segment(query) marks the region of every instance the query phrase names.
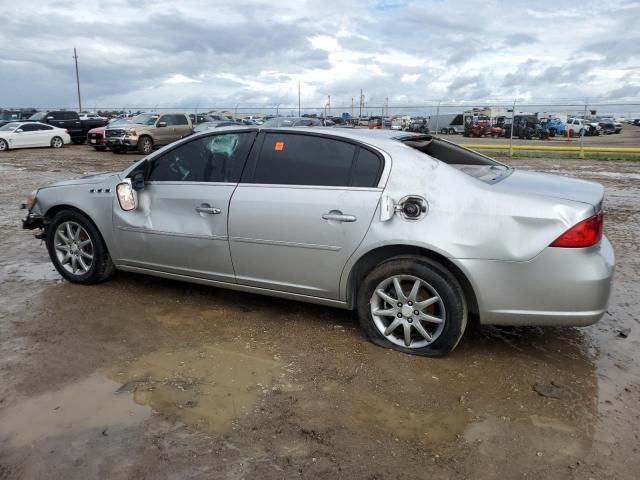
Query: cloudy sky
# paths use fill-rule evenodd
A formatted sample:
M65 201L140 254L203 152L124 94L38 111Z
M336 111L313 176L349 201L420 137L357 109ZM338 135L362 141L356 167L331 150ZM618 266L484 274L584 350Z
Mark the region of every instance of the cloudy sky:
M2 0L0 37L0 106L73 107L76 103L75 77L72 54L74 46L78 48L83 103L87 106L210 106L297 105L297 81L302 83L302 105L324 105L329 94L333 105L349 105L363 88L369 105L382 105L388 96L390 105L472 101L503 101L516 97L525 101L631 101L640 99L640 4L637 0L577 1L458 1L430 0L316 1L252 0L212 1L42 0L17 1Z

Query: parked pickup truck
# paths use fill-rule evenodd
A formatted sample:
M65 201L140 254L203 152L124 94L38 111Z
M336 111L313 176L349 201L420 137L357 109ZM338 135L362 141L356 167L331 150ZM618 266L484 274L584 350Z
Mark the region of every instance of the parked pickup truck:
M106 146L115 153L123 153L133 149L146 155L152 152L154 147L169 144L192 132L193 128L191 120L188 115L181 113L165 113L161 114L145 113L132 118L129 124L123 126L119 125L106 127L105 134Z
M81 120L77 112L71 111L45 111L38 112L29 117L29 121L36 121L44 123L67 130L74 144L83 144L86 140L88 131L92 129L106 124L106 120L94 119Z

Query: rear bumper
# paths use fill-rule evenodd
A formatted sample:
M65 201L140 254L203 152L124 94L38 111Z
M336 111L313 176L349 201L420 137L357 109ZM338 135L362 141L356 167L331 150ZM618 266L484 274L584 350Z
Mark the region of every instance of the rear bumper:
M615 258L613 249L607 238L603 237L599 245L585 249L547 248L532 260L525 262L515 262L476 260L458 260L458 264L465 270L474 288L478 303L481 324L506 325L546 325L585 326L597 322L605 313L610 293L614 270Z

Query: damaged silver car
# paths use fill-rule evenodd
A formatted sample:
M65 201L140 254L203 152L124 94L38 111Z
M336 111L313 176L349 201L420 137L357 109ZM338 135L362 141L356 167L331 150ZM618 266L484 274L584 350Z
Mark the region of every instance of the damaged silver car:
M603 232L603 187L596 183L515 169L437 137L403 132L356 130L228 127L196 134L158 150L122 172L87 176L41 188L30 197L24 228L39 229L55 268L67 281L84 284L100 283L121 270L356 310L364 330L374 343L411 354L434 356L447 354L458 344L470 319L496 325L589 325L601 318L607 305L614 267L614 252Z

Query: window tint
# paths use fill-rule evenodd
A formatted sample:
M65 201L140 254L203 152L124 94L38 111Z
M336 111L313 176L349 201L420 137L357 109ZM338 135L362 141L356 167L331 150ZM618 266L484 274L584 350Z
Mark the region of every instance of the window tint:
M48 125L43 124L39 124L37 125L39 130L53 130L53 127L52 127Z
M217 182L238 182L247 156L256 134L252 132L245 133L233 133L203 137L183 144L158 158L153 161L148 180L153 181Z
M187 119L185 115L172 115L173 118L174 116L174 125L188 125L188 123Z
M360 148L357 161L352 180L352 186L359 187L377 187L379 176L382 169L382 161L379 156L364 148Z
M158 119L158 123L164 122L168 125L166 126L173 125L171 115L163 115Z
M253 183L307 185L342 186L349 186L350 173L356 146L352 144L333 139L314 136L287 134L270 133L265 135L263 146L253 176Z
M27 123L28 124L24 124L19 127L23 132L27 132L39 130L35 124L31 124Z

